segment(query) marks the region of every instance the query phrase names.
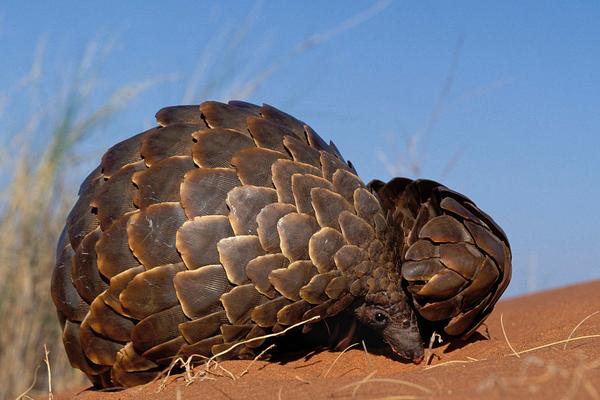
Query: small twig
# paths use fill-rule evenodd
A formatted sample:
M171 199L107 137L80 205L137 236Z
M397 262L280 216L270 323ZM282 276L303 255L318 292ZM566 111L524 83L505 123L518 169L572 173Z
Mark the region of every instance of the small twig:
M188 386L202 374L209 374L220 377L225 376L209 370L214 362L215 367L220 369L228 375L231 379L236 380L238 377L220 365L216 360L218 358L238 347L253 342L283 335L290 330L302 325L321 319L321 316L315 316L311 318L290 326L279 332L256 337L236 343L230 347L216 354L209 358L205 356L194 354L190 355L186 360L181 357L174 359L168 367L163 370L162 374L164 378L158 388L158 392L162 391L166 386L166 382L174 368L179 365L184 368L185 372L184 378ZM192 363L195 358L206 360L203 369L194 374L192 372ZM240 377L247 373L252 364L265 353L275 346L271 345L261 352L253 361L246 370L241 373ZM214 379L207 377L203 377L203 379ZM160 376L155 379L160 379Z
M590 318L596 314L600 313L600 311L595 311L587 316L575 326L569 335L567 339L571 339L571 338L574 333L586 320ZM565 344L563 348L563 350L566 350L568 343L569 342L565 342Z
M361 341L365 356L365 360L367 364L368 368L368 370L372 370L372 366L368 351L364 340Z
M328 369L323 376L325 378L326 378L333 367L340 358L345 352L353 347L357 346L360 343L353 343L347 347L337 356Z
M232 380L236 380L237 379L235 375L230 371L223 367L220 363L216 363L216 366L219 368L229 376Z
M364 378L357 382L355 382L351 384L346 385L338 389L337 391L342 391L349 388L354 387L353 391L352 392L353 399L356 395L356 393L360 387L376 374L377 371L373 371Z
M26 398L31 399L31 398L28 394L34 387L36 383L37 379L37 373L39 369L42 365L40 364L38 365L37 365L34 371L33 378L33 380L30 386L22 393L18 396L17 396L16 400L20 400L24 398Z
M52 382L51 369L49 359L49 352L45 343L44 346L44 351L45 355L44 357L44 361L47 367L48 377L48 389L49 393L48 394L48 398L49 400L53 400L52 386Z
M501 326L505 340L507 344L513 353L513 355L518 356L516 357L520 358L519 352L518 354L509 341L506 333L503 321L503 314L501 314L500 317Z
M295 375L294 378L299 381L305 384L310 384L310 382L304 379L297 375Z
M571 342L572 341L594 338L600 338L600 334L596 334L592 335L589 335L572 338L558 341L543 345L521 351L506 355L507 356L515 356L520 357L520 354L528 353L540 349L554 346L558 344Z
M276 344L272 344L266 348L259 353L251 362L246 369L239 374L238 378L240 378L246 374L255 362L267 352L276 346L274 345Z
M442 337L437 332L433 332L433 333L430 338L429 345L427 349L426 364L424 365L430 365L431 361L432 360L434 356L437 356L439 360L440 359L442 359L440 357L436 355L433 351L433 345L437 338L438 342L438 343L442 343Z
M321 319L321 316L318 315L308 319L300 322L290 326L283 330L279 332L265 335L252 338L244 341L238 342L226 349L214 355L208 359L207 363L209 363L215 359L221 356L226 354L235 348L249 343L274 337L280 336L297 327Z
M453 360L433 365L429 365L424 368L425 370L429 370L435 368L452 364L462 364L474 362L480 360L476 360L474 359L472 360Z
M386 378L378 378L372 379L377 371L374 371L368 375L364 378L357 382L341 387L338 391L342 391L351 387L354 387L352 394L353 399L355 397L358 390L363 384L368 383L386 383L397 384L402 385L420 390L428 394L434 394L429 388L408 381L396 379Z

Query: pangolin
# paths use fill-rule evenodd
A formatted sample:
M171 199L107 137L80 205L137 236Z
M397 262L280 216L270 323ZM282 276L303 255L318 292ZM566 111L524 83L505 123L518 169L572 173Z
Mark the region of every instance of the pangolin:
M133 386L154 379L175 357L225 355L238 358L251 357L265 342L261 337L315 317L340 325L331 331L337 345L355 340L357 323L378 336L399 356L416 362L423 358L424 331L436 330L451 336L468 336L482 323L510 282L511 254L507 237L500 227L468 198L433 181L396 178L388 182L374 181L366 186L332 142L326 143L310 126L269 105L259 106L239 101L224 103L210 101L194 106L165 107L156 114L158 126L116 144L105 153L99 166L85 179L58 243L56 263L50 289L62 325L64 346L72 366L81 369L98 387Z

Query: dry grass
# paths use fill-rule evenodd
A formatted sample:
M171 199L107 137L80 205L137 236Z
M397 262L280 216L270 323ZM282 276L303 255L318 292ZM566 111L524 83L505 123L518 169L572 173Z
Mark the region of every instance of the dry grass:
M2 121L5 126L16 126L15 131L1 131L2 148L7 150L0 160L0 318L4 323L0 336L0 365L11 367L0 368L0 398L13 398L32 382L32 394L62 389L85 382L82 374L70 367L62 347L61 333L49 292L50 280L54 262L56 242L76 193L76 187L67 183L78 166L76 154L80 144L91 135L100 123L105 124L112 114L123 108L129 101L157 81L142 82L120 88L97 107L86 107L95 83L88 52L82 61L72 82L55 98L44 99L43 104L32 102L29 109L9 110L3 114L15 119L17 114L21 120ZM28 97L27 93L34 92L42 76L42 63L39 57L33 64L31 71L20 84L6 90L3 97L18 103L29 101L16 96ZM53 381L37 367L43 362L52 367Z
M395 395L387 398L421 398L424 396L428 397L434 395L434 391L427 387L416 383L400 379L384 378L375 378L377 371L374 371L363 378L357 381L341 387L336 391L340 392L352 388L351 396L355 398L360 388L367 384L375 383L384 384L389 384L398 385L415 390L416 389L422 393L418 395L411 394L401 395Z
M158 392L162 391L166 386L173 370L177 368L183 368L184 371L183 376L187 386L196 381L200 381L217 377L227 376L233 380L237 380L247 373L252 365L266 353L275 346L273 345L269 346L261 352L254 358L249 366L238 376L232 373L221 365L217 360L221 358L233 350L246 344L264 340L284 335L288 332L300 326L316 322L322 318L319 315L292 325L279 332L269 334L238 342L233 345L209 358L201 355L192 355L184 359L179 357L171 362L170 366L164 369L162 381L159 387ZM194 366L200 363L202 364L201 368L194 373ZM226 374L219 373L215 370L218 369ZM156 380L160 379L159 376ZM194 360L200 360L195 362Z

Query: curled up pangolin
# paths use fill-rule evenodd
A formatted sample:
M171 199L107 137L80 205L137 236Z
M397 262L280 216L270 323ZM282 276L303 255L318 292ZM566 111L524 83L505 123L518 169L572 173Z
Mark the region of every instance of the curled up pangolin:
M71 364L85 372L94 384L102 387L139 385L154 378L175 358L196 354L209 357L238 344L225 356L252 359L266 340L252 340L317 316L326 321L334 345L349 344L364 328L378 335L397 355L416 362L423 358L424 332L438 331L450 336L467 337L482 323L510 282L511 254L507 238L501 228L468 198L433 181L396 178L387 183L376 180L365 186L350 162L345 161L333 143L328 144L306 124L270 106L234 101L227 104L215 102L164 108L157 113L158 126L117 144L105 153L100 164L81 185L78 199L69 216L58 246L51 291L63 329L64 344Z

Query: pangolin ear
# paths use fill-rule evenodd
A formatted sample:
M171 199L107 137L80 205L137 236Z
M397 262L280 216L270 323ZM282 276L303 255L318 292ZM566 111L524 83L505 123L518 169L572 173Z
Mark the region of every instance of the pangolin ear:
M361 324L364 324L369 321L367 321L367 311L366 313L367 308L365 304L363 303L358 307L354 310L354 314L358 320Z

